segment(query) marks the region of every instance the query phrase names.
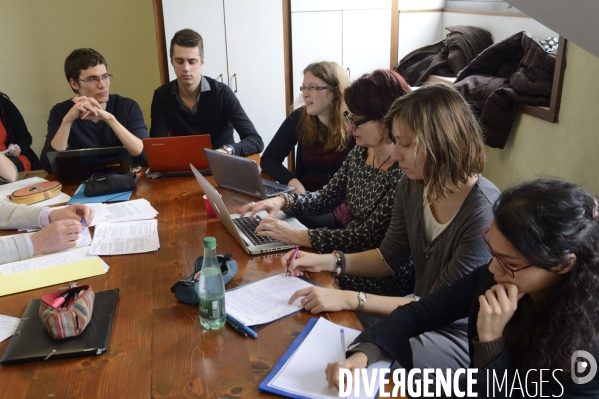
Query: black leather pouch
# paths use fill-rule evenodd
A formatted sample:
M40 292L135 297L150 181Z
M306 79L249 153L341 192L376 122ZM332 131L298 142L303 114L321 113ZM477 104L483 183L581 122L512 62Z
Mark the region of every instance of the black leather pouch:
M134 173L121 174L99 173L95 173L87 180L84 191L84 195L87 197L91 197L123 192L130 191L136 188L137 180Z
M199 302L198 292L199 286L199 279L203 261L203 256L201 256L196 259L194 272L186 279L176 282L171 288L171 292L175 294L176 299L181 302L191 304L198 304ZM238 265L236 261L232 259L232 254L228 253L225 255L217 255L225 285L235 276L238 270Z

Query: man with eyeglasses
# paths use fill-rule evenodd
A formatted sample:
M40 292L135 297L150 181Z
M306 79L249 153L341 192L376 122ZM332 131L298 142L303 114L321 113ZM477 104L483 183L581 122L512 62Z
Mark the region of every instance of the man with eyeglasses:
M198 33L190 29L183 29L175 34L171 41L170 50L171 63L176 75L176 79L160 87L155 91L151 108L151 137L167 137L170 131L172 136L182 136L204 134L210 134L213 149L234 155L245 156L261 152L264 147L262 139L249 119L232 90L225 84L201 74L201 70L204 60L203 39ZM242 141L235 143L233 133L234 128Z
M140 107L135 101L109 92L112 75L108 74L106 61L102 55L90 48L75 49L66 59L64 67L67 80L77 96L54 106L50 112L47 135L41 158L43 167L47 172L52 173L52 167L46 155L50 152L71 149L94 148L124 146L132 157L133 161L143 165L147 165L142 139L149 137Z

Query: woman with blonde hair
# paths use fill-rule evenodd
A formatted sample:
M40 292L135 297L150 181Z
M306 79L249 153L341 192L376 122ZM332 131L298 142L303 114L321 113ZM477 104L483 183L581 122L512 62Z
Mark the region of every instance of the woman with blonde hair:
M393 159L398 162L405 175L398 185L389 228L379 248L355 254L336 253L323 255L300 252L296 260L290 261L290 253L281 260L293 275L301 275L303 271L332 271L338 274L368 277L394 276L400 278L407 273L406 268L412 258L414 273L413 297L390 297L367 295L363 292L340 291L315 287L297 291L289 301L303 296L302 305L314 314L325 311L355 310L379 317L387 316L397 307L417 300L453 283L490 259L490 253L480 234L491 222L493 204L499 195L499 190L481 175L485 161L483 141L479 124L466 101L450 85L426 85L411 93L396 100L387 114L386 123L391 129L392 138L395 143ZM468 348L465 321L458 321L441 330L413 338L412 346L420 365L456 369L468 365Z
M317 191L323 188L340 167L355 143L351 135L345 128L345 120L343 116L346 107L342 93L349 84L348 76L341 66L334 62L322 61L308 65L304 70L304 78L300 89L302 93L301 100L304 105L294 111L287 117L266 149L261 159L262 170L277 181L296 188L294 192L300 194ZM307 227L326 227L345 226L348 222L349 207L346 200L332 212L325 215L301 219ZM296 144L295 175L281 164Z

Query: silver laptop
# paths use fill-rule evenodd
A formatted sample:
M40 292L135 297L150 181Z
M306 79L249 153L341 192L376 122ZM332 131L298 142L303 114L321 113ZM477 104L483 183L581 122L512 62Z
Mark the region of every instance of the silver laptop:
M224 153L205 148L204 150L210 166L211 171L218 186L237 192L261 199L265 199L283 193L295 190L294 187L267 180L261 178L256 162L247 158Z
M290 249L296 247L293 245L286 244L268 237L255 235L254 233L256 226L261 219L268 216L267 212L262 211L252 220L248 217L242 217L236 214L230 215L227 210L218 192L200 173L193 165L190 165L192 172L193 172L219 220L247 253L252 254L257 254ZM275 217L285 221L295 228L306 229L296 218L289 217L284 213L279 211Z

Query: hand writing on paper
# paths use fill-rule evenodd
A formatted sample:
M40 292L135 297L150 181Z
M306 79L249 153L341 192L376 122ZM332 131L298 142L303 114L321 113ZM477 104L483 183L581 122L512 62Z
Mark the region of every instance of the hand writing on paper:
M34 256L53 253L62 250L75 247L82 229L81 223L79 221L72 219L67 219L54 222L32 235L31 238L34 249Z
M355 310L357 305L357 296L356 292L318 287L308 287L295 292L289 300L289 304L293 303L298 297L304 297L301 301L301 303L305 309L313 314L329 311L334 312L344 310Z
M348 381L339 381L339 370L343 368L348 369L353 373L355 369L367 368L368 357L362 352L357 352L347 358L345 367L344 368L342 362L329 362L325 371L327 381L330 389L340 393L342 388L345 390L345 385Z
M317 272L326 271L333 272L334 264L334 256L331 254L323 255L315 254L299 251L295 260L290 261L294 251L290 251L285 256L281 258L281 262L292 276L302 276L304 271L313 272Z
M81 225L84 227L89 227L93 220L95 214L94 210L85 205L77 203L64 208L56 209L51 211L49 215L49 219L50 223L61 220L65 220L70 219L75 220L80 223L82 219L86 221Z

